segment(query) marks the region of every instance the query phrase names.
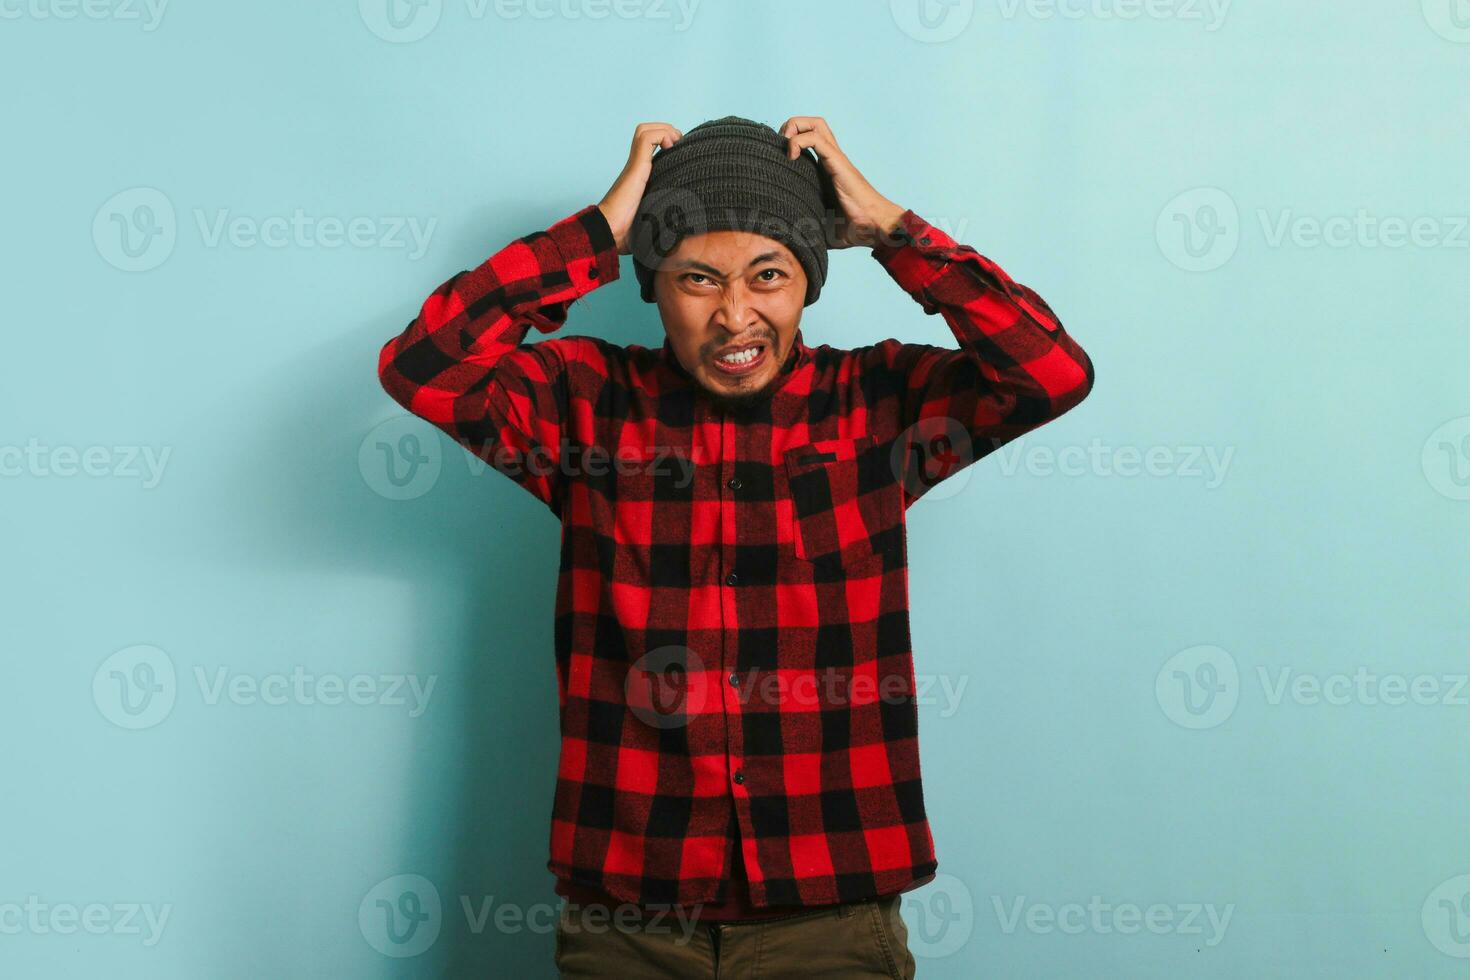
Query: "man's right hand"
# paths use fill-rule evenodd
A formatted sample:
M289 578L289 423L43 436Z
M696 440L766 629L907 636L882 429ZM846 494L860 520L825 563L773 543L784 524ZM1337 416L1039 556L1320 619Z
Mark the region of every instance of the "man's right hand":
M629 233L650 174L654 151L659 148L667 149L682 137L682 133L670 124L659 122L645 122L636 127L628 160L618 178L598 205L615 238L620 255L630 254Z

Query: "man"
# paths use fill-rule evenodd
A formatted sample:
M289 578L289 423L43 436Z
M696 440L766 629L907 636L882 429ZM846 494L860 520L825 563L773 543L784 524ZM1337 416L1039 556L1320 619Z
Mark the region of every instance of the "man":
M382 347L378 373L387 393L543 500L563 525L554 641L562 738L547 865L567 902L556 929L557 967L568 977L696 977L762 975L913 977L898 896L931 880L937 867L921 789L907 592L905 510L938 480L1072 408L1092 389L1093 365L1043 300L983 256L878 193L848 160L821 117L794 116L779 129L730 115L682 133L664 122L638 125L626 166L602 200L517 241L435 289L405 331ZM806 346L798 324L826 278L828 248L864 247L914 300L949 323L959 349L887 341L854 349ZM643 300L656 303L666 335L660 350L574 335L525 344L530 327L548 334L564 324L570 302L618 278L620 255L631 254Z

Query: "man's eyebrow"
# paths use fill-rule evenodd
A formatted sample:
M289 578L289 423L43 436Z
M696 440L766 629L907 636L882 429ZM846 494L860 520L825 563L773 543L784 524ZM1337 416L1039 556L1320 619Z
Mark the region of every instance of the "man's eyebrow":
M705 263L692 259L687 259L675 264L677 270L697 269L716 276L724 275L721 271ZM766 261L775 261L782 264L787 264L785 257L781 252L773 250L761 254L755 257L748 263L747 268L751 267Z

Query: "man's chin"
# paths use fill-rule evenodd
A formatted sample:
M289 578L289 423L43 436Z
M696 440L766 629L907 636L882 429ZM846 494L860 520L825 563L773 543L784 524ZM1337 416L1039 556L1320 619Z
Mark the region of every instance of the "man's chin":
M755 375L727 377L715 367L706 365L695 376L702 393L714 404L729 409L739 409L761 404L768 401L781 372L764 365Z
M719 407L729 410L739 410L761 404L768 400L772 389L773 377L762 383L759 388L752 389L745 387L717 386L701 381L700 388L709 401Z

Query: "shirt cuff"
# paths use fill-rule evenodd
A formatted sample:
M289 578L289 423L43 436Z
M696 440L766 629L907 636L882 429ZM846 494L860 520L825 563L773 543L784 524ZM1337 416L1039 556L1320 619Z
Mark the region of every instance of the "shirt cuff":
M567 274L577 297L618 279L620 274L619 257L615 240L607 220L597 205L589 205L551 226L546 232L562 257Z
M952 257L960 245L941 229L930 224L910 209L901 216L898 228L886 236L881 236L871 251L871 255L903 289L925 304L926 311L930 311L931 302L925 297L925 288L942 274L945 262Z

